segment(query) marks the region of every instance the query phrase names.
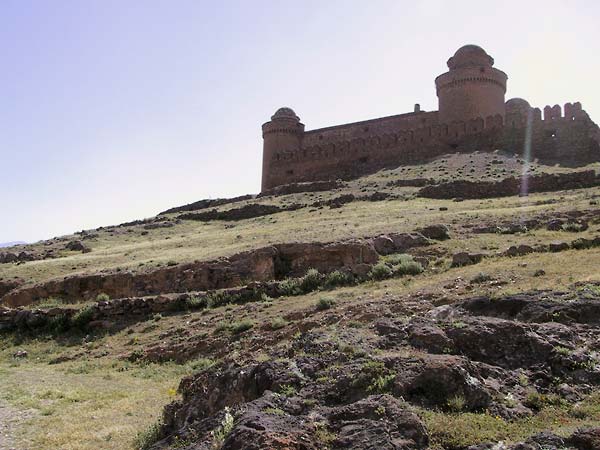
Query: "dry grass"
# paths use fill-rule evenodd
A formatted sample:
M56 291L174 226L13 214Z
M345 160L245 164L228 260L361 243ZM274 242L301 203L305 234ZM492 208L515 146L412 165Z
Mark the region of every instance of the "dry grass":
M161 415L163 405L175 398L177 385L181 377L193 371L195 365L155 364L140 365L112 359L89 360L84 358L75 361L51 365L47 363L48 356L63 350L51 341L43 342L32 341L17 347L7 344L0 360L0 399L20 410L30 411L32 418L21 424L16 439L19 448L61 449L70 450L99 449L122 449L131 448L136 433L155 422ZM14 362L7 353L15 348L26 348L30 355L27 361Z
M407 232L432 223L476 223L484 219L489 220L512 219L543 212L589 208L589 200L592 195L600 195L600 188L560 193L559 202L549 205L542 202L558 198L556 193L536 194L524 199L513 197L485 200L471 200L456 203L448 200L431 200L418 198L377 202L353 202L339 209L301 210L230 223L218 222L204 223L185 221L171 228L151 230L147 236L141 236L142 228L120 229L112 233L101 231L98 240L85 241L94 249L91 253L70 255L62 258L31 262L18 265L0 264L0 279L19 277L29 282L37 282L68 275L97 272L103 270L124 270L143 271L166 265L170 262L182 263L197 260L207 260L274 243L288 242L292 236L299 241L323 241L322 229L328 229L327 240L334 240L375 235L384 232ZM494 245L494 236L482 235L451 242L459 248L481 248L486 245ZM565 236L539 234L540 239ZM512 238L504 236L502 242L508 244ZM440 211L439 207L446 207L447 211Z
M166 316L157 321L141 322L115 334L98 337L90 342L85 342L82 337L73 336L60 340L31 339L19 342L6 338L0 343L0 398L19 410L32 412L32 417L20 425L17 444L25 448L104 449L130 449L136 433L155 423L166 403L172 400L181 377L193 370L193 364L179 365L172 363L143 365L125 362L122 358L132 351L195 336L212 336L220 323L233 320L252 321L256 330L272 330L272 322L285 316L289 323L283 330L288 339L298 331L293 317L305 314L328 314L316 310L314 306L323 293L316 292L306 295L278 299L273 302L226 306L203 312ZM366 302L377 308L377 303L392 298L401 303L410 295L421 295L429 292L454 298L485 293L497 295L537 288L563 289L578 281L600 280L600 248L551 254L532 254L515 258L491 258L477 265L453 269L441 267L413 277L373 282L326 292L336 301L333 308L359 311ZM534 423L508 423L482 415L458 415L448 416L430 412L425 417L438 442L453 442L457 437L451 433L454 426L460 425L482 437L489 436L518 437L530 430L552 427L553 416L562 421L567 413L547 411L545 416L536 417ZM482 271L508 283L497 287L481 282L465 292L466 280L470 280ZM242 334L241 341L226 334L223 338L234 339L238 355L253 359L253 353L244 353L244 342L252 342L254 331ZM16 362L11 356L18 348L28 350L29 358ZM58 356L68 356L75 360L55 364L47 364ZM547 276L534 277L533 273L542 266ZM254 343L255 357L260 358L262 347ZM574 419L565 423L565 427L585 423Z

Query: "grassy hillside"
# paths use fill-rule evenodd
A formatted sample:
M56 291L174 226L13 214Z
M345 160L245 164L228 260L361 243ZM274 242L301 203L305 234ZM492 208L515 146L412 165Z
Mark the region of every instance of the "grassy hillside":
M460 311L461 302L478 296L503 301L523 292L565 306L578 299L593 311L600 302L600 247L592 245L553 252L539 249L552 243L600 237L600 187L480 200L432 200L414 196L418 188L393 186L397 180L420 178L445 179L499 179L523 173L523 163L513 156L498 154L448 155L424 165L385 171L347 183L346 187L331 191L258 198L216 208L223 211L249 204L308 205L353 193L357 197L386 192L391 197L380 201L355 200L339 207L313 206L237 221L178 220L176 213L158 220L171 226L147 230L144 224L108 227L79 234L21 247L31 253L54 247L58 258L0 265L0 280L20 279L26 285L77 274L125 270L141 272L197 260L208 260L275 243L320 241L331 242L390 233L411 232L434 223L447 225L450 239L431 239L428 246L407 250L423 266L422 273L392 273L379 277L374 272L338 286L323 284L276 298L265 295L245 303L230 299L212 304L176 309L143 317L118 317L115 323L89 328L61 328L56 321L36 332L24 330L0 332L0 432L7 438L0 448L118 449L143 448L171 433L160 448L222 448L213 430L223 431L224 409L210 417L213 433L192 435L174 426L160 428L164 405L176 400L179 408L192 397L189 384L179 385L182 377L194 374L200 387L236 366L243 371L257 364L291 364L284 375L291 378L276 389L278 395L265 394L241 407L230 405L235 421L244 421L244 407L261 409L277 436L279 421L285 421L291 434L301 409L314 408L310 427L301 429L322 448L340 448L345 431L328 414L333 409L375 393L401 399L401 409L417 416L427 430L430 449L456 449L484 442L518 442L546 429L564 437L581 427L600 426L600 361L594 340L600 323L558 314L548 319L504 318L516 329L531 329L552 344L552 361L563 361L554 382L547 367L484 360L457 346L435 351L410 339L384 334L393 326L400 337L426 323L449 334L497 326L494 320ZM471 406L468 389L433 405L419 396L400 395L404 375L399 368L418 360L430 365L454 356L472 372L488 370L488 382L504 372L515 381L503 397L491 395L485 407ZM345 371L363 377L367 367L378 368L365 389L326 405L317 386L326 386L329 392L340 390ZM452 257L460 252L486 254L481 263L453 268ZM296 387L293 375L308 361L319 361L317 375L305 375ZM92 250L86 253L63 249L67 243L77 238ZM560 172L568 169L531 164L531 172ZM507 248L522 245L536 250L508 257ZM530 219L538 220L537 227L509 229ZM558 344L567 335L577 336L578 344ZM231 428L222 438L234 440L239 429ZM559 228L547 226L556 217L565 221ZM380 265L391 264L393 256L382 256ZM582 367L568 367L567 359L578 362ZM47 300L54 306L62 306L60 299ZM502 388L485 385L490 393ZM579 227L581 216L588 227ZM498 226L496 232L481 230Z

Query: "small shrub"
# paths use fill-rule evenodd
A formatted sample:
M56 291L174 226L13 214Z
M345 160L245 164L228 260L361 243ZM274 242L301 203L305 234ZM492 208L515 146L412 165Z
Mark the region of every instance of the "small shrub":
M326 424L321 422L315 422L315 438L325 446L322 448L330 448L331 443L336 439L336 435L328 429Z
M393 271L394 275L416 275L422 273L424 269L421 264L415 261L411 261L403 263L393 266Z
M570 349L562 346L555 346L553 349L555 353L563 356L567 356L571 354L572 352Z
M227 437L233 429L234 425L234 420L233 416L230 411L229 407L224 407L224 417L221 422L220 426L212 432L214 442L213 448L219 449L222 447L223 443Z
M46 325L47 329L52 333L62 333L68 330L71 326L71 320L66 314L62 314L49 318Z
M325 280L323 284L326 289L332 289L339 286L343 286L351 284L353 280L351 275L342 271L336 270L326 275Z
M551 406L556 406L558 407L566 405L566 401L559 396L554 394L542 394L535 391L529 393L524 403L526 407L527 406L533 409L538 411L546 407Z
M568 223L564 223L561 227L562 230L568 232L579 232L583 231L588 228L585 224L574 222L566 222Z
M297 390L294 386L287 384L285 384L280 386L278 392L282 395L286 397L292 397L296 395L297 391Z
M253 328L254 324L252 321L248 320L241 320L243 321L233 322L229 327L229 329L232 334L239 334Z
M471 283L475 283L477 284L486 282L492 280L492 277L488 274L484 272L479 272L471 281Z
M202 372L208 369L216 364L217 363L213 360L208 358L199 358L201 359L193 360L186 364L193 372Z
M354 386L359 388L361 387L369 393L380 393L378 394L388 393L391 391L393 382L396 376L396 374L388 369L382 361L367 361L362 365L360 372L353 382Z
M447 407L448 407L450 411L458 413L459 412L463 411L466 405L466 401L463 395L457 395L452 397L447 400Z
M267 408L263 411L267 414L278 415L285 415L285 413L282 409L278 408L268 407L270 408Z
M105 293L99 293L96 297L96 301L99 302L109 301L110 299L109 295Z
M383 280L389 278L393 275L393 271L386 263L380 262L372 267L371 271L369 273L369 278L376 280Z
M574 240L571 244L572 248L579 250L586 249L593 247L593 241L583 238L579 238Z
M376 377L373 381L367 388L367 392L372 393L376 393L380 394L389 393L391 390L393 382L396 376L397 375L393 373L389 373L389 374Z
M305 276L301 278L300 284L300 288L303 293L307 293L312 292L316 290L320 287L322 280L322 275L315 269L309 269L305 275Z
M161 438L161 432L162 424L159 422L150 426L142 431L138 432L134 440L134 448L137 450L146 450L148 449Z
M216 308L234 302L235 298L222 291L217 291L215 292L210 292L206 297L206 304L208 308Z
M413 257L411 255L405 254L393 254L384 258L384 260L388 265L392 266L401 264L413 261Z
M278 318L273 319L271 323L271 329L273 330L277 330L283 328L289 324L289 322L284 319L280 317L276 317Z
M215 332L218 333L224 332L229 330L229 328L230 324L226 322L222 321L217 324L215 328Z
M207 299L203 297L196 296L192 296L187 299L186 298L185 304L186 308L192 310L198 310L207 307Z
M320 311L329 309L333 306L335 305L335 300L329 297L320 297L317 302L316 305L316 309Z
M287 296L291 296L300 295L302 292L300 285L299 280L294 278L289 278L284 280L279 283L279 290L282 295Z
M92 319L94 314L94 306L88 306L79 310L71 319L71 325L76 328L80 329L84 329L87 325Z

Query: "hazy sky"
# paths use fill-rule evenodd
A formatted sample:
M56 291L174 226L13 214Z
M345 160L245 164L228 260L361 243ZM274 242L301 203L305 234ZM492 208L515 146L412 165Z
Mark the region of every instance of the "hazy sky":
M16 240L32 241L83 229L152 216L163 209L201 199L259 192L262 142L260 125L280 106L292 106L308 129L411 111L417 101L425 110L438 109L433 78L446 70L446 61L462 44L473 43L483 46L509 76L507 97L524 97L536 106L579 100L596 121L600 121L600 1L425 1L346 0L332 1L70 0L1 0L0 5L0 203L1 207L0 242Z

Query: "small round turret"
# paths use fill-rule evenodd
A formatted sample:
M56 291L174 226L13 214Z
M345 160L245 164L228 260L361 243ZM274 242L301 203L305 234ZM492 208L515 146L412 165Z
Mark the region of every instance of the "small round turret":
M263 137L263 161L261 191L263 191L285 182L278 178L281 174L275 172L272 167L273 160L279 156L286 152L292 152L300 149L301 142L304 131L304 124L300 123L300 119L292 109L288 107L281 107L271 116L271 120L262 125Z
M506 110L506 113L518 113L527 114L531 108L530 103L525 100L521 98L512 98L507 101L505 106Z

